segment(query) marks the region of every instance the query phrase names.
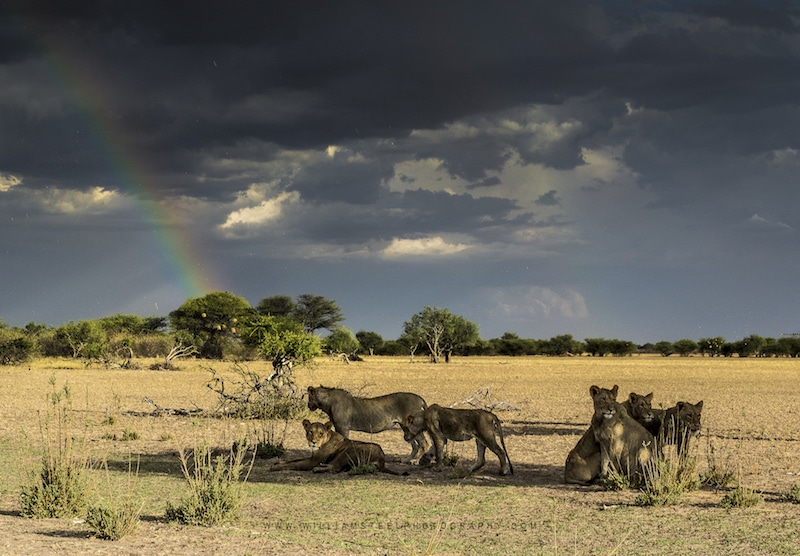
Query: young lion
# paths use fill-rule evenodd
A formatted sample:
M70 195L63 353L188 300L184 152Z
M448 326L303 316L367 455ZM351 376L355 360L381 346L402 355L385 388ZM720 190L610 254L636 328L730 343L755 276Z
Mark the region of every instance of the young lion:
M601 466L601 456L600 447L595 438L594 429L590 426L573 449L569 452L565 465L565 483L572 484L589 485L600 476ZM631 416L655 436L661 425L661 420L651 407L653 393L643 396L632 392L622 405L628 413ZM617 385L611 390L603 389L609 396L616 400L618 389Z
M678 402L675 406L664 411L660 432L658 433L659 444L676 444L677 453L679 456L688 448L689 442L691 437L698 436L701 428L701 416L703 405L702 399L696 404L692 404L684 401Z
M312 452L311 457L286 462L278 463L271 466L270 471L288 470L310 470L314 472L325 472L336 473L348 470L360 464L373 464L382 472L395 475L407 475L408 473L398 473L385 467L385 455L382 449L378 444L366 442L354 441L345 438L334 430L332 423L313 423L306 419L302 424L306 431L306 437Z
M600 478L606 478L612 470L628 475L637 474L652 457L655 449L654 436L629 415L623 405L616 402L617 385L611 391L594 385L590 389L590 394L593 400L594 410L591 426L596 440L600 446L601 463Z
M506 450L501 424L497 416L488 411L480 409L451 409L434 404L422 411L407 415L405 422L401 424L407 441L418 436L423 431L428 431L434 443L438 472L443 469L443 446L447 440L464 441L475 438L477 450L477 459L470 472L476 471L485 465L485 451L487 447L500 458L500 475L513 474L513 468ZM496 435L500 438L500 445L496 440Z

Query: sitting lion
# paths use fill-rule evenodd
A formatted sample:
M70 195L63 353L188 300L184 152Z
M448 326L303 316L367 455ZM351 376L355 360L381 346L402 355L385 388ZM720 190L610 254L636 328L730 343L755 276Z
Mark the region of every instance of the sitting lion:
M628 414L624 406L616 401L617 388L616 384L611 391L594 385L590 388L594 409L591 425L595 438L599 445L601 462L600 477L605 478L613 471L628 475L639 474L644 466L653 456L655 449L655 440L653 435Z
M688 447L690 438L699 435L701 427L701 416L703 405L702 400L695 404L683 401L679 402L673 407L665 410L662 419L662 424L658 436L660 445L669 444L675 444L679 457Z
M565 465L565 483L572 484L589 485L600 476L601 468L601 451L591 425L579 440L575 447L569 452ZM621 404L625 408L626 412L656 437L662 421L651 406L653 393L643 396L632 392L627 400ZM616 401L619 386L615 386L610 390L600 388Z
M366 442L354 441L345 438L333 429L332 423L313 423L306 419L302 422L312 453L310 457L281 463L277 463L271 466L270 471L289 470L310 470L314 472L325 472L336 473L348 470L361 464L371 464L376 466L379 471L395 475L405 475L409 473L398 473L385 467L385 455L382 449L378 444Z
M447 440L464 441L475 438L477 450L477 459L470 472L476 471L485 465L485 451L487 447L500 458L500 475L513 474L513 467L507 454L500 420L491 412L480 409L452 409L433 404L424 410L406 416L405 422L401 423L407 442L426 430L433 440L437 464L436 469L440 471L443 469L443 447ZM499 435L500 445L495 439Z

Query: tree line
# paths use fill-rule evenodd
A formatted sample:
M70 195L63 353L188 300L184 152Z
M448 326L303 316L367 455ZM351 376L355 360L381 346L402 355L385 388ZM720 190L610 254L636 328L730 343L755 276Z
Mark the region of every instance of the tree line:
M697 354L713 357L800 357L800 335L788 335L776 339L752 335L731 343L720 337L657 342L638 345L628 340L589 338L579 341L567 333L547 339L526 339L508 331L499 338L485 340L480 338L478 325L444 308L427 306L404 322L401 337L386 341L376 332L361 330L354 332L341 324L346 319L334 301L318 295L304 294L295 297L282 295L266 297L253 307L243 298L228 292L213 292L200 297L188 299L167 317L118 314L93 320L72 321L55 327L31 322L23 327L10 327L0 320L0 364L17 364L38 356L69 357L123 364L135 358L166 357L177 354L213 359L225 358L243 360L262 357L272 361L276 369L326 353L354 360L363 355L399 355L428 357L433 362L448 362L453 355L629 356L638 353L686 356Z

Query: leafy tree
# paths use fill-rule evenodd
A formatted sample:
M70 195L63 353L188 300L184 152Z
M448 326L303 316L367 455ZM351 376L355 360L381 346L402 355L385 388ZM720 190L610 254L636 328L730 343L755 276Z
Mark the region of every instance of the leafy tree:
M359 342L350 329L339 325L336 325L328 336L324 340L324 348L331 353L354 354L360 347Z
M698 343L690 339L682 339L673 343L674 351L683 357L687 357L690 354L698 349Z
M108 343L108 337L107 333L98 320L83 320L76 323L71 321L56 328L55 341L61 345L63 350L75 358L87 358L92 359L101 357L105 353Z
M601 338L587 338L584 340L585 346L585 351L593 356L604 356L611 351L611 341Z
M615 339L608 341L610 353L615 356L622 356L631 355L637 352L637 346L631 341L621 340Z
M667 357L673 353L675 353L675 349L672 343L668 341L660 341L655 344L655 351L665 357Z
M280 317L288 317L293 314L297 307L294 301L290 296L282 295L277 295L262 299L258 304L256 309L259 314Z
M329 300L322 296L309 294L303 294L298 297L295 309L292 313L293 317L302 324L306 332L313 333L317 330L322 329L332 330L335 325L345 320L340 309L333 300Z
M699 339L696 345L701 355L708 353L712 357L721 355L723 345L726 343L724 337L716 337L712 338L703 338Z
M573 336L569 334L563 334L542 342L542 353L546 355L557 356L581 354L584 350L584 345L579 341L574 340Z
M535 340L522 339L516 333L506 332L500 338L494 339L489 341L493 352L498 355L515 356L531 355L536 354L537 348L537 344Z
M322 342L320 338L304 331L302 325L288 318L257 314L249 318L243 326L242 335L246 344L256 347L260 355L271 361L276 372L283 376L289 376L294 365L299 364L306 364L322 353Z
M433 361L438 363L443 356L448 363L452 354L458 348L468 346L478 340L478 326L461 316L453 314L447 309L426 306L421 312L414 315L411 320L404 323L404 332L403 336L407 338L410 344L415 346L423 343L427 346Z
M245 299L228 292L213 292L198 298L191 298L186 301L176 310L170 313L169 318L171 326L175 331L184 331L190 335L192 343L198 348L202 357L221 359L226 345L236 337L240 321L253 313L251 306Z
M357 332L355 336L362 349L367 350L370 356L374 355L376 349L380 349L384 344L384 340L381 335L375 332L361 330Z

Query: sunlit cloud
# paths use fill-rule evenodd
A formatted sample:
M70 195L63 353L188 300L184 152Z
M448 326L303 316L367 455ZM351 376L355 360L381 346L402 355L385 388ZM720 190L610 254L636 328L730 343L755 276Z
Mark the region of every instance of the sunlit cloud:
M14 187L20 184L21 180L17 177L13 175L4 174L0 174L0 192L5 192L9 191Z
M469 249L470 245L461 243L449 243L439 236L414 239L394 238L389 245L382 252L382 256L386 258L399 258L441 256L455 255Z
M243 208L234 211L229 214L226 221L219 227L225 230L229 230L237 228L248 228L264 226L279 219L283 213L284 208L287 204L299 202L300 194L296 192L285 192L274 198L265 200L255 206Z
M47 212L59 214L96 214L119 208L126 202L125 196L114 190L110 190L102 187L95 187L86 191L52 188L40 191L35 194L39 203Z

